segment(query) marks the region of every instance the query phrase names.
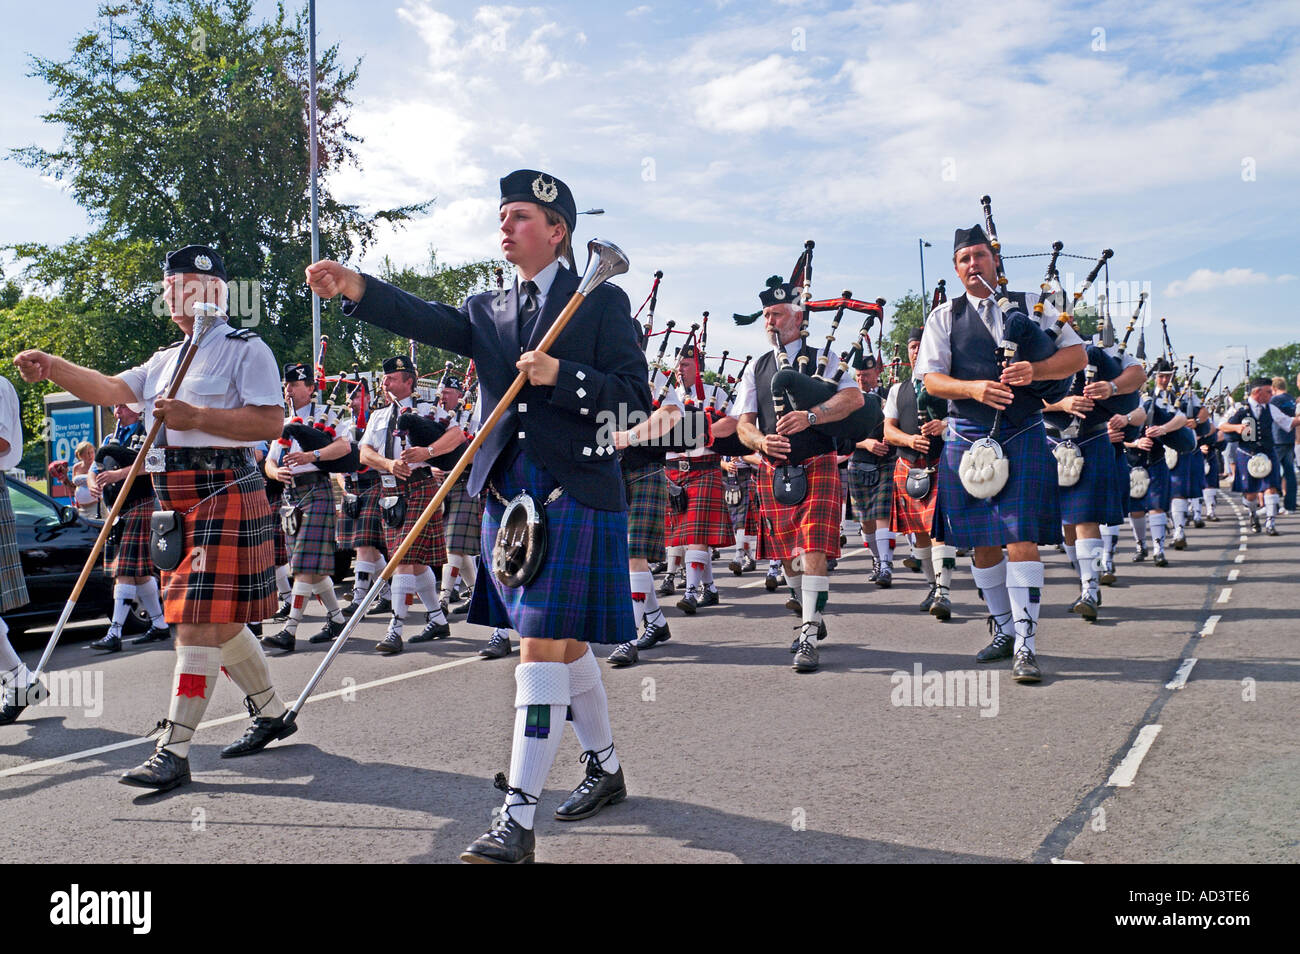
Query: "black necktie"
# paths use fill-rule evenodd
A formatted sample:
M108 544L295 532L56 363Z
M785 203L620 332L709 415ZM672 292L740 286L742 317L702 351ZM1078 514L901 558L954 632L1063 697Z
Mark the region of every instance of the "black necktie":
M519 316L520 340L521 346L527 349L538 312L538 305L539 287L531 280L526 280L520 285L523 296L520 303Z

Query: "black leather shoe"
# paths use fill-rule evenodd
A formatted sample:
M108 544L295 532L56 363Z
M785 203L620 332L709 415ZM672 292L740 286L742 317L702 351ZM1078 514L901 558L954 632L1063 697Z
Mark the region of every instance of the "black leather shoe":
M728 562L728 568L734 575L738 576L742 575L743 569L743 565L739 559L734 559Z
M819 651L814 641L802 637L802 633L797 650L794 656L792 667L796 672L815 672L819 667Z
M676 607L687 615L694 615L701 603L694 589L688 589L682 599L677 602Z
M1220 520L1215 513L1211 512L1205 518L1210 522L1220 522Z
M913 572L921 572L922 568L920 560L914 556L909 554L908 556L902 559L902 566Z
M619 644L611 654L606 658L612 667L621 668L636 664L639 658L639 653L634 640Z
M1101 571L1099 577L1099 582L1103 585L1113 585L1117 579L1113 563L1109 561L1105 561L1102 565Z
M951 616L951 602L948 596L938 592L929 611L931 615L942 621L950 620Z
M867 581L871 583L877 583L881 569L881 563L874 557L871 570L868 572Z
M1251 513L1250 528L1253 533L1261 533L1261 525L1257 513L1253 512Z
M498 632L493 635L486 646L478 652L481 657L487 659L496 659L503 658L511 654L512 648L509 636L506 632Z
M604 771L596 757L596 752L585 751L580 758L586 763L586 776L560 807L555 810L554 819L562 821L575 821L594 816L606 806L617 804L627 797L622 766L612 774Z
M376 650L387 655L394 655L403 652L403 642L401 637L395 632L390 631L381 642L376 645Z
M223 748L220 754L222 758L238 757L258 752L267 746L270 742L286 738L296 732L298 728L296 722L286 724L284 715L274 718L256 716L242 738Z
M882 564L875 580L876 585L882 588L890 588L892 584L892 569L889 564Z
M294 635L286 630L282 630L278 633L263 637L262 642L262 646L281 650L287 653L294 652L296 644L296 639Z
M928 613L932 606L937 593L937 584L931 584L927 596L921 602L918 607L919 612Z
M665 571L667 567L666 562L662 561L650 564L649 570L654 576Z
M471 601L470 595L466 594L462 601L451 606L449 613L452 615L462 615L468 613Z
M291 610L291 600L286 597L281 599L277 610L273 613L271 618L277 620L283 620L289 617Z
M413 644L426 642L450 636L450 627L448 622L438 622L430 620L419 634L411 638L409 642Z
M1035 654L1025 648L1015 654L1015 659L1012 669L1012 678L1019 683L1037 683L1041 681L1041 671L1036 661Z
M1165 552L1162 550L1156 550L1152 561L1154 566L1161 567L1167 567L1169 564Z
M1193 526L1198 529L1205 528L1205 520L1202 518L1195 518L1193 522Z
M188 758L182 758L163 748L155 751L148 760L124 774L118 779L121 784L163 792L191 782L191 776Z
M797 653L802 640L801 627L796 627L796 634L789 650L791 654ZM827 636L828 632L824 620L818 623L817 640L822 642Z
M108 654L119 652L122 650L122 640L120 635L110 632L100 639L92 642L88 644L88 648L93 650L102 651Z
M1175 534L1172 543L1173 549L1181 551L1185 550L1187 545L1185 535Z
M503 814L489 831L478 838L460 854L459 861L470 864L530 864L535 862L535 831L524 828L507 814Z
M742 560L742 569L746 572L753 571L756 567L756 562L754 558L747 553Z
M706 586L698 596L697 602L699 607L703 608L707 607L719 605L719 594L716 588L711 590Z
M674 594L676 590L674 580L674 575L670 573L665 575L664 579L656 589L657 596L669 596Z
M764 582L765 587L768 592L774 592L780 584L778 583L779 575L769 572L766 576Z
M1081 595L1070 607L1070 612L1081 616L1086 620L1090 622L1095 622L1097 618L1097 613L1098 603L1087 595Z
M341 620L337 622L327 618L326 622L321 630L309 638L309 643L316 644L334 641L342 632L346 624L346 620Z
M827 571L830 572L835 570L838 565L838 559L828 556L826 561L827 565Z
M658 624L646 622L644 632L633 644L637 650L644 650L649 649L656 645L670 640L671 634L666 620Z
M792 593L786 600L784 604L786 608L792 612L796 617L802 617L802 604L800 599Z
M16 721L24 710L31 705L35 705L47 698L49 694L43 683L36 682L29 686L21 689L9 689L4 693L5 702L0 708L0 725L7 725Z
M1266 528L1265 533L1269 536L1281 536L1280 531L1277 530L1275 526L1270 524Z
M1139 546L1135 551L1130 562L1137 563L1144 561L1148 557L1148 552L1145 546Z
M978 663L986 663L1011 658L1015 641L1014 633L1005 633L999 630L995 621L992 617L988 617L988 625L993 637L989 645L980 651L975 658Z
M372 604L370 609L366 615L392 615L392 604L390 598L379 598Z
M163 641L169 638L171 634L169 626L165 625L159 627L153 626L145 633L131 640L132 644L137 645Z

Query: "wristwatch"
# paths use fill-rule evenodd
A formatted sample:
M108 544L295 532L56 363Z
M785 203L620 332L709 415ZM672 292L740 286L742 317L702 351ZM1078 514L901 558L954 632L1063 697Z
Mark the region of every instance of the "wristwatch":
M321 457L319 449L313 451L313 457L315 462L319 463Z
M1119 390L1118 386L1114 380L1109 382L1111 389L1111 395L1112 397L1118 394Z
M809 427L815 426L817 422L817 418L816 414L812 411L807 411L807 419Z

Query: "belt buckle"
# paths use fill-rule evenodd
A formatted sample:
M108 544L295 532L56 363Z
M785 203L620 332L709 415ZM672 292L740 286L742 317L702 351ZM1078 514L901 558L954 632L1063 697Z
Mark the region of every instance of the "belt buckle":
M690 459L684 457L678 459L676 462L679 472L690 472Z
M161 448L155 448L150 449L146 454L145 461L144 470L149 473L158 473L165 472L166 468L165 457L165 451Z
M381 486L387 489L394 489L397 485L396 478L391 474L385 474L381 476Z

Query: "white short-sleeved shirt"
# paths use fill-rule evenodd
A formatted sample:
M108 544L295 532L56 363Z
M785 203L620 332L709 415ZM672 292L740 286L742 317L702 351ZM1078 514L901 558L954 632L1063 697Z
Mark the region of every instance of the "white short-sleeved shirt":
M951 336L953 299L942 304L932 312L927 320L913 374L919 377L931 373L951 374ZM1065 324L1056 340L1056 350L1082 344L1082 340L1070 324ZM1002 314L995 300L991 304L991 314L994 328L989 329L995 342L1001 341L1004 322ZM1044 302L1044 312L1039 325L1046 331L1054 326L1059 311L1049 300ZM1041 296L1031 292L1026 294L1026 304L1032 318L1034 306ZM966 292L969 307L977 312L983 299Z
M20 405L16 390L13 385L7 378L0 376L0 438L8 442L10 448L0 455L0 473L16 466L21 459L23 452L23 439L21 426Z
M313 401L299 408L296 408L292 417L286 417L285 426L295 418L300 418L304 423L313 424L320 421L324 426L334 428L339 432L339 419L337 411L329 406ZM278 465L281 460L290 453L300 452L304 450L295 438L288 447L278 443L272 445L271 452L274 462ZM320 471L315 462L290 466L290 470L293 475Z
M270 349L262 339L245 330L235 331L223 320L209 331L200 341L193 360L175 398L198 407L214 409L235 409L252 406L281 407L283 396L280 386L280 370ZM143 403L143 419L146 432L152 427L154 402L165 396L184 348L179 344L158 351L144 363L117 375L130 389L136 401ZM259 442L255 440L240 441L195 430L176 430L164 427L159 438L159 445L171 447L255 447Z
M382 456L388 456L385 447L385 441L390 419L394 413L400 414L402 409L414 407L415 411L422 416L434 415L435 409L433 404L423 401L416 401L413 397L409 396L401 400L375 411L371 416L359 445L370 447ZM412 445L399 434L394 434L392 459L400 459L401 452ZM431 466L427 460L408 464L413 470Z
M731 405L723 388L717 385L702 384L704 400L701 402L697 392L692 391L688 396L695 406L707 406L711 403L713 407L721 409L725 415L732 415ZM684 457L691 458L717 453L708 447L699 447L685 452L670 452L665 456L670 460ZM677 406L685 411L685 403L680 393L670 387L661 406Z
M736 417L745 414L758 414L758 399L755 386L755 371L757 360L754 360L746 369L736 390L732 413ZM796 359L804 343L800 337L784 345L784 350L792 362ZM838 384L838 392L857 387L856 381L848 374L844 374Z

